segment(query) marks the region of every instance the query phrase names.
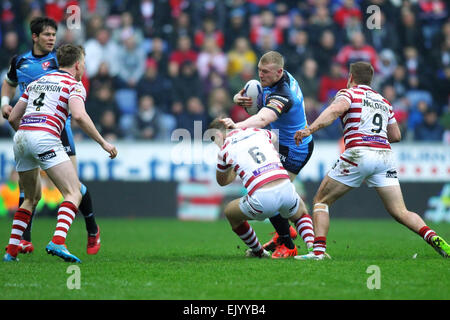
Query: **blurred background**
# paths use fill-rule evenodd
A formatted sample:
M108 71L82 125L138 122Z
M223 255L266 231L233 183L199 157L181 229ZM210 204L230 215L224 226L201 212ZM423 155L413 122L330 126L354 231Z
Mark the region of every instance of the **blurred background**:
M160 216L212 220L219 218L223 201L244 194L240 182L220 189L215 182L214 148L202 138L210 120L219 116L229 116L236 122L249 117L242 108L233 104L232 97L249 79L257 79L256 66L260 56L271 49L281 52L285 59L285 68L298 80L304 96L308 123L313 122L338 90L345 87L349 63L362 60L372 63L376 71L372 87L391 102L403 135L403 142L392 146L397 155L399 175L408 207L435 221L450 221L450 6L447 0L311 0L299 1L249 0L87 0L83 1L49 0L0 0L0 77L3 82L12 55L31 50L31 38L28 25L32 17L45 15L58 21L57 47L64 43L82 44L86 50L86 75L83 80L88 93L86 108L101 134L118 146L119 157L112 162L73 124L80 177L90 187L99 216ZM313 156L296 181L299 193L310 203L320 181L341 152L342 127L337 120L333 125L315 134L316 147ZM0 217L15 209L14 199L18 194L12 147L12 131L7 122L0 118ZM336 217L387 217L375 194L363 186L335 204ZM81 24L74 28L66 22L73 12L71 5L79 8ZM192 148L180 148L180 136L173 136L174 129L185 129L183 139L193 141ZM376 5L375 12L367 8Z

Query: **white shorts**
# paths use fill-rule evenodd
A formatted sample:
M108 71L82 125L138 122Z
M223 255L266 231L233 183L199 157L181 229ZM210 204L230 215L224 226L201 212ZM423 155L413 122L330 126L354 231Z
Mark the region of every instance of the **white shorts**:
M294 215L297 211L301 200L295 189L295 187L287 178L285 182L273 187L265 188L261 188L257 190L250 196L246 195L240 199L239 207L245 215L252 219L261 221L274 216L279 212L283 218L288 218Z
M47 132L19 130L14 134L14 153L17 171L22 172L34 169L39 167L44 170L46 170L56 165L66 161L70 161L69 157L65 151L60 139Z
M392 150L386 149L352 148L346 150L340 157L332 168L328 173L329 177L350 187L359 187L364 180L369 187L384 187L388 186L399 185L394 157Z

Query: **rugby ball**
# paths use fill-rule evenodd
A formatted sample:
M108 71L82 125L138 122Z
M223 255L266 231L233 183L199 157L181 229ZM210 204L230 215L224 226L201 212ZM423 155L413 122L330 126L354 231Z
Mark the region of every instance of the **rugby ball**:
M251 97L252 99L252 106L247 108L243 108L247 111L248 114L252 115L257 114L261 106L262 96L262 91L263 93L262 87L259 81L257 80L252 79L247 82L244 87L244 96Z

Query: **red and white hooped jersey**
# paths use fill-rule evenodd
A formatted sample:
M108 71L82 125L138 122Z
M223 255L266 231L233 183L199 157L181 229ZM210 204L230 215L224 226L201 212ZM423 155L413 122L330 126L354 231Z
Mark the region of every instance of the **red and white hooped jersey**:
M218 155L217 171L224 172L231 167L242 180L244 185L248 192L248 195L252 195L257 189L269 182L280 179L289 179L288 173L281 164L279 154L271 142L272 134L269 130L253 128L237 129L232 131L227 135L223 145Z
M85 101L86 97L86 91L82 83L78 81L68 73L63 71L59 71L48 74L29 84L20 99L28 104L20 123L19 130L29 130L46 131L60 138L61 133L64 129L65 123L69 115L68 101L72 98L78 98Z
M350 103L350 108L340 117L343 125L345 149L357 147L366 147L380 149L391 149L387 134L387 125L396 122L393 111L392 104L377 92L373 90L368 86L363 85L359 85L351 88L341 90L337 93L336 98L343 98Z

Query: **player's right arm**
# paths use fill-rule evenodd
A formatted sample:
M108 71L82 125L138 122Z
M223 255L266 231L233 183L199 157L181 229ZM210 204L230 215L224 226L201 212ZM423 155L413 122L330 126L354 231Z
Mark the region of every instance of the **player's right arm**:
M11 61L9 69L5 78L3 81L1 89L1 111L3 118L8 119L10 114L12 110L12 105L11 107L10 102L13 98L15 94L18 83L16 68L15 66L17 57L14 56Z
M229 184L234 181L236 177L236 173L233 169L232 165L226 162L226 159L228 154L225 150L221 149L218 154L216 170L216 179L217 183L221 186L225 186Z
M304 129L299 130L295 133L294 138L297 145L302 142L302 139L325 127L329 126L331 124L340 116L349 109L351 104L345 98L339 97L333 101L319 116L310 126Z
M94 124L89 116L86 111L84 103L82 99L75 97L69 99L69 108L72 114L72 118L78 123L80 127L85 133L99 144L104 150L110 154L110 158L113 159L117 156L117 151L115 146L107 142L101 135L96 128Z

